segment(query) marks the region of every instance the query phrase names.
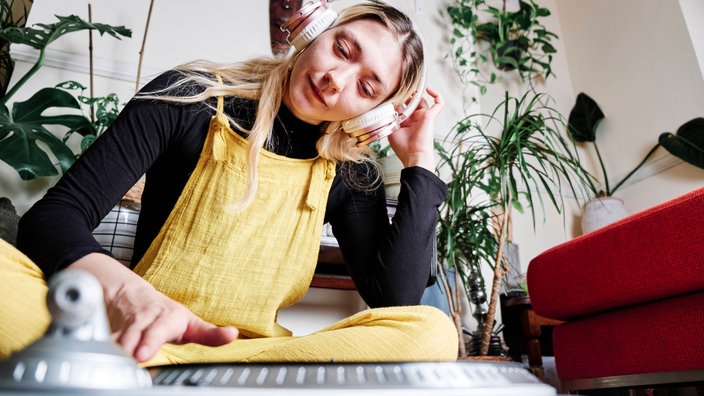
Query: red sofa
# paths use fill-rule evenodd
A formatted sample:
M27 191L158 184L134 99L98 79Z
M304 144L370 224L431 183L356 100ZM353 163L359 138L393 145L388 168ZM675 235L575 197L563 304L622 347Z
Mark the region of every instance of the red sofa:
M566 321L553 329L553 345L557 373L566 391L582 389L704 381L704 187L627 217L601 229L576 238L546 251L531 261L527 273L528 290L534 311L539 315Z

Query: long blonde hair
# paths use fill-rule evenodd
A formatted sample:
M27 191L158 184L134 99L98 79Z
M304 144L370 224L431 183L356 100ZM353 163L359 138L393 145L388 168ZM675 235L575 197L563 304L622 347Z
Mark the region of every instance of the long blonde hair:
M253 200L256 192L258 155L260 148L271 149L273 144L271 136L275 119L281 105L285 88L288 84L291 70L298 58L299 51L284 58L260 57L233 64L225 64L202 61L195 61L176 67L184 76L161 91L141 93L139 97L182 103L203 102L210 98L231 96L258 101L256 119L249 131L230 118L230 122L234 128L247 134L249 143L248 156L248 184L241 200L233 205L237 209L246 208ZM407 15L390 5L376 1L369 1L342 10L332 27L343 25L358 20L367 19L380 22L397 37L402 49L401 79L398 90L386 100L399 107L418 89L424 62L422 41L411 20ZM342 122L325 122L320 125L323 133L316 146L320 157L339 162L368 163L371 169L375 169L370 150L367 146L357 147L355 138L350 137L341 130ZM353 172L347 172L346 176L353 180ZM371 179L367 184L378 183L377 179ZM358 186L358 181L347 180ZM219 76L221 81L214 79L213 75Z

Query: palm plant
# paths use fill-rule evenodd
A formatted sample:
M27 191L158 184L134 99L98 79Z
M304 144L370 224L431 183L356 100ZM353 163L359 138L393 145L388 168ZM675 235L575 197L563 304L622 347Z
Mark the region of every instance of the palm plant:
M576 191L582 189L590 176L580 165L574 145L563 133L566 122L557 110L549 105L550 96L530 90L520 97L510 97L507 92L504 99L490 115L475 115L464 118L455 125L454 151L441 151L442 166L451 169L454 178L450 183L450 197L441 214L441 234L439 240L441 258L461 274L467 274L474 266L489 265L493 271L487 312L479 326L482 335L480 354L486 355L494 329L495 314L503 279L508 269L505 245L508 241L508 232L513 209L522 212L529 211L535 226L537 214L549 207L561 213L564 206L561 191L567 188L576 196ZM499 132L496 136L486 132L496 125Z
M439 284L446 295L451 316L457 329L460 342L458 347L460 356L468 355L463 340L463 328L460 309L462 298L459 293L464 292L474 307L473 314L480 324L484 323L486 312L486 290L480 267L482 263L490 262L496 251L496 239L491 227L493 216L492 209L494 205L482 191L486 190L483 173L478 170L479 161L475 157L476 151L467 149L461 140L448 149L440 143L436 143L436 151L440 157L439 168L448 173L448 197L443 203L440 208L437 250L440 265L438 266ZM450 279L445 266L454 269L455 278Z

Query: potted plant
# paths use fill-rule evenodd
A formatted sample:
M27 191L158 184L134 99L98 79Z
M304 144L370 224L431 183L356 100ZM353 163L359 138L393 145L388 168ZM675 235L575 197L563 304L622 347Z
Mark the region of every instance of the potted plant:
M13 102L10 109L10 101L43 66L47 47L53 42L64 35L78 31L93 30L118 38L131 36L131 31L123 26L116 27L99 23L87 22L75 15L57 17L58 21L51 24L37 24L31 27L20 27L15 22L0 28L0 39L7 43L29 45L39 51L37 60L31 68L12 85L0 99L0 159L15 169L23 181L40 177L56 175L67 170L84 150L112 123L120 110L119 98L112 93L102 97L85 96L86 87L75 81L68 81L40 89L26 100ZM96 238L107 248L113 250L118 260L125 236L116 232L120 223L128 213L132 235L138 212L134 206L117 205L97 230ZM76 153L69 146L68 141L74 133L81 135L80 145ZM3 2L3 11L11 12L12 7ZM110 234L105 233L105 224L116 231ZM16 228L17 218L7 226ZM138 204L139 196L129 196ZM2 226L11 220L0 219ZM134 189L138 192L142 185L137 184ZM64 133L63 137L56 136L62 129ZM50 155L58 161L58 169Z
M105 96L97 97L85 96L86 87L75 81L67 81L57 85L57 88L72 92L74 96L83 107L88 109L89 115L88 119L91 127L89 133L82 134L79 148L81 154L112 124L119 114L122 106L116 93L110 93ZM68 130L63 138L64 143L75 133L81 133L77 130Z
M483 95L486 91L486 85L495 83L500 79L496 71L515 71L523 81L530 81L537 77L547 78L553 74L551 68L552 56L556 51L551 43L551 39L557 39L557 35L546 29L540 20L550 15L549 9L540 6L533 0L518 0L518 10L507 9L507 0L502 0L502 8L489 6L485 0L456 0L447 10L452 22L453 30L451 41L453 62L461 76L471 84L476 85ZM482 65L490 62L496 67L486 70Z
M116 38L131 36L131 31L124 27L116 27L99 23L89 23L74 15L70 16L57 16L58 22L51 24L38 24L33 27L16 27L12 26L0 28L0 38L8 43L28 45L40 51L38 59L32 67L11 86L0 100L0 159L14 168L23 180L28 180L36 177L57 175L58 171L48 154L52 154L57 159L61 171L66 171L76 159L76 154L61 140L49 128L64 128L69 135L75 132L84 136L97 134L95 123L81 113L81 104L73 94L65 89L66 84L40 89L27 100L13 103L11 108L8 107L11 99L43 66L47 47L58 38L73 32L92 29ZM44 115L48 111L55 115ZM42 142L46 149L41 146L37 142Z
M29 13L33 4L31 0L5 0L0 3L0 26L5 27L11 26L20 27L24 27ZM0 96L4 95L9 84L14 68L15 63L10 54L10 43L0 38Z
M487 309L478 330L481 335L481 354L486 356L494 331L494 320L502 282L508 267L506 248L509 227L513 210L529 212L534 223L538 211L551 207L560 213L564 205L560 190L568 188L574 193L582 187L589 175L582 168L572 143L564 132L566 122L557 110L545 104L550 98L545 94L529 90L518 99L507 94L491 115L473 115L456 122L452 152L439 147L441 155L441 168L450 168L453 178L449 183L450 195L440 212L439 254L443 261L459 273L471 302L471 291L465 286L474 282L466 275L477 272L472 268L488 264L493 271ZM497 136L487 133L493 126L499 131Z
M438 169L447 174L448 196L439 209L439 223L437 243L438 265L438 284L447 301L447 309L456 326L459 339L458 352L459 356L466 356L471 353L464 342L464 334L467 330L462 322L461 308L464 295L472 306L472 313L480 328L486 323L487 299L485 282L481 275L483 263L491 263L497 249L497 241L491 227L494 204L488 199L482 173L477 170L476 151L467 149L461 140L454 142L448 148L436 142L436 150L440 158Z
M602 111L594 99L584 93L580 93L577 97L575 104L570 113L568 121L568 130L571 137L577 143L591 143L597 156L603 180L603 187L594 183L593 178L588 178L588 185L592 199L585 204L582 220L582 231L587 233L628 215L621 200L612 195L645 164L660 147L664 148L671 154L699 168L704 168L704 118L700 117L692 119L679 127L675 133L667 132L661 133L656 144L652 147L641 161L627 174L612 186L600 151L596 141L596 132L604 116Z
M558 36L546 29L541 20L551 13L532 0L516 0L517 7L510 7L508 1L500 0L501 7L494 7L485 0L455 0L447 9L452 24L451 55L452 64L465 86L479 88L480 99L490 86L497 86L511 78L520 81L519 93L512 97L506 89L501 102L488 108L495 108L491 114L468 116L458 121L449 135L450 141L436 147L441 159L438 174L450 173L450 195L440 210L440 223L438 240L440 271L445 267L457 271L458 289L463 289L468 300L476 306L472 312L478 323L477 331L471 332L471 354L487 355L491 350L500 327L496 327L494 319L504 276L508 268L510 223L514 209L521 212L529 211L534 225L538 211L550 208L562 213L564 203L557 190L566 186L573 191L581 189L589 175L580 165L574 144L567 136L564 117L550 105L553 99L537 90L536 80L543 81L553 75L551 65L555 49L550 42ZM481 269L490 266L492 281L484 281ZM444 284L449 299L461 297L452 294L445 284L453 282L447 280ZM462 336L461 321L457 320L458 331ZM478 97L471 95L471 102L478 102ZM460 310L455 300L449 304ZM452 317L459 318L459 312L453 312ZM466 352L460 347L460 355Z
M387 141L375 141L369 145L375 156L376 161L382 174L382 179L384 183L386 199L394 201L397 200L401 185L400 181L401 173L404 167L401 161L391 148Z

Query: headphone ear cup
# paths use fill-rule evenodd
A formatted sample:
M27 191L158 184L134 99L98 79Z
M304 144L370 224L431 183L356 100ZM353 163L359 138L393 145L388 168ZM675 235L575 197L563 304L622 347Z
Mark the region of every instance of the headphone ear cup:
M361 115L346 121L342 125L344 131L352 136L356 136L361 132L368 132L379 128L383 126L397 123L398 120L397 113L392 103L386 102Z
M297 27L289 33L288 41L296 50L300 50L304 48L318 36L333 24L337 18L337 13L333 10L322 3L319 7L325 8L318 8L308 15L296 17L304 19L299 20L292 20L291 24Z

